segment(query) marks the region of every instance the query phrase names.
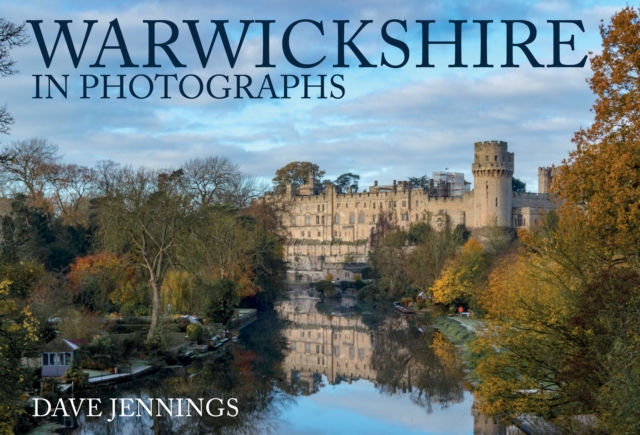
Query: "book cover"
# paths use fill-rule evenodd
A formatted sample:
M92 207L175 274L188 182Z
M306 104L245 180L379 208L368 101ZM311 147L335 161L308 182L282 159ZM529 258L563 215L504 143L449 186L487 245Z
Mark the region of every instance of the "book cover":
M636 9L612 2L331 2L20 1L8 0L0 12L0 375L0 433L115 433L431 434L634 433L637 429L638 349L638 206L640 159L636 143L637 57L640 23Z

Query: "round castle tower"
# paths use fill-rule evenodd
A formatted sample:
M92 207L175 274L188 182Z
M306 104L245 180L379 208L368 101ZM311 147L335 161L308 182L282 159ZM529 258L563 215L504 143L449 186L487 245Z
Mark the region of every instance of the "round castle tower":
M507 143L502 141L487 141L483 142L476 142L474 148L475 156L472 168L474 179L474 187L475 227L489 226L495 222L501 226L511 226L512 204L513 199L512 180L514 169L514 154L508 152Z

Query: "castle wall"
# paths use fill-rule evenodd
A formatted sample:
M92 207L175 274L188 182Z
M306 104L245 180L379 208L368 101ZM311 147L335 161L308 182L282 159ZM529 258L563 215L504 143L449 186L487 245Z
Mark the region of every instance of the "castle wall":
M323 186L313 183L313 173L309 175L310 181L298 189L296 185L287 185L285 196L275 196L267 193L262 200L280 202L287 210L282 216L284 226L290 239L285 248L285 258L290 264L297 278L303 270L304 280L314 280L323 279L326 272L326 263L366 262L369 252L369 240L380 212L392 210L397 227L406 230L416 222L427 222L435 229L444 229L448 223L453 227L461 224L471 229L495 224L518 228L529 228L538 224L548 211L555 207L548 194L514 193L512 187L514 168L514 154L508 152L507 143L498 140L474 143L474 160L472 167L474 178L474 190L455 197L431 197L427 187L412 188L408 182L401 181L392 185L382 186L375 185L366 192L354 192L340 193L333 184L327 183ZM538 168L543 190L547 190L556 168Z

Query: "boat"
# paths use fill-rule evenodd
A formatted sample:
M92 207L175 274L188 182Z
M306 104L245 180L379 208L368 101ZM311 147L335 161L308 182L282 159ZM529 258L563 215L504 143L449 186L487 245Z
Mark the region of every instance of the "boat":
M398 302L396 302L393 304L395 308L403 314L415 314L415 311L407 308L403 306Z

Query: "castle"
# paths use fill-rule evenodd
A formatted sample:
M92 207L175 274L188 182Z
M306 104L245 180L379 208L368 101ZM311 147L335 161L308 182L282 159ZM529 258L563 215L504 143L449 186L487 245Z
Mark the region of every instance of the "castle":
M406 181L395 181L390 185L378 185L377 180L367 191L357 192L348 189L345 193L328 181L322 185L314 182L314 174L310 173L306 183L300 186L288 184L284 195L266 194L262 200L287 204L288 214L281 218L289 236L285 257L297 270L305 273L304 281L322 279L333 264L366 262L371 232L381 211L391 210L399 227L406 230L414 223L427 222L436 229L463 225L470 230L496 224L517 229L530 228L541 222L544 214L555 207L549 195L549 188L556 168L538 168L538 193L514 192L512 186L514 170L514 154L508 151L507 143L502 141L487 141L474 143L474 159L472 167L474 189L470 192L459 179L462 174L458 174L458 180L445 180L436 185L432 179L426 187L422 183L417 187ZM336 267L334 277L342 279L352 278L351 273L343 267Z

